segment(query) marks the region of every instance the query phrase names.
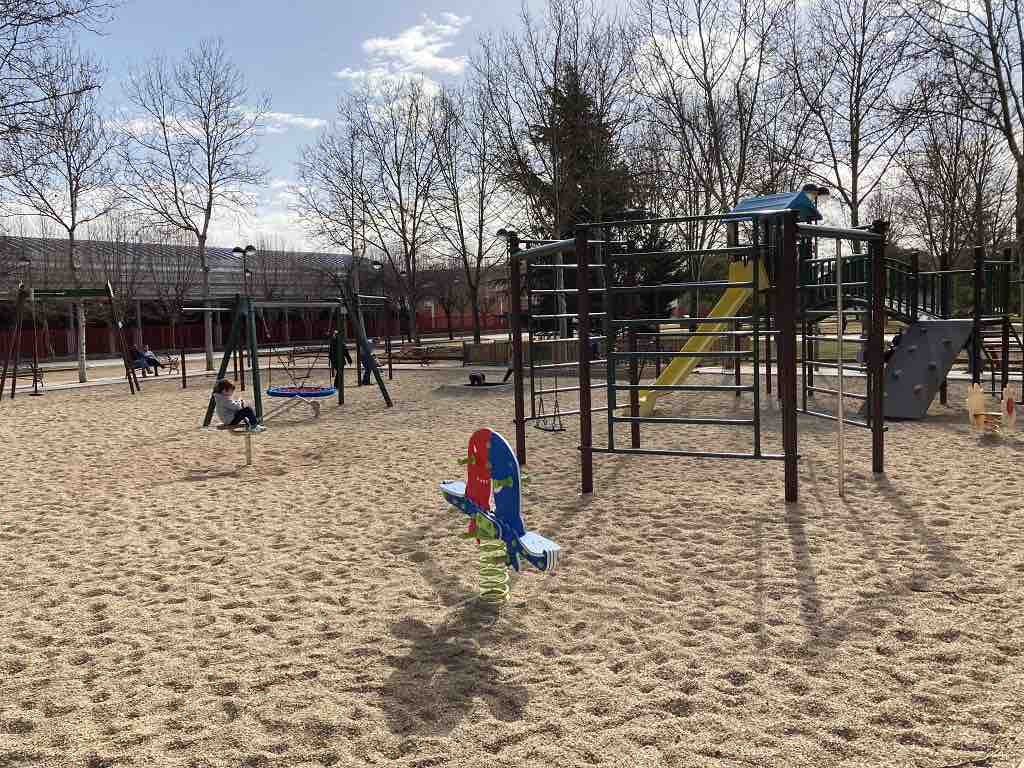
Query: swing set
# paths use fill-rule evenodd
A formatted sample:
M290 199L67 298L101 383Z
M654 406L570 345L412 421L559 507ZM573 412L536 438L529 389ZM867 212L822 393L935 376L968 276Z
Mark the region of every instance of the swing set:
M306 405L319 417L322 399L336 396L339 406L345 403L344 371L345 361L345 319L349 317L355 334L359 355L370 368L387 407L394 406L358 313L350 313L347 308L351 303L345 295L330 301L288 301L256 300L236 294L233 307L187 307L183 311L219 311L232 313L232 324L215 381L223 379L234 356L241 350L248 355L248 365L253 387L253 408L261 424L299 405ZM266 309L298 309L331 310L336 340L326 348L334 378L332 385L316 385L308 382L324 352L322 347L291 349L280 359L291 383L262 390L259 345L256 329L257 312ZM263 404L263 395L286 401L265 415ZM210 426L215 408L212 392L202 425L205 429Z
M20 283L16 291L15 317L0 376L0 400L5 392L8 373L11 377L10 399L15 399L18 376L24 378L19 371L19 363L21 355L21 336L26 314L29 315L33 340L30 370L33 382L33 395L38 396L42 394L39 388L44 375L39 364L39 332L36 326L36 304L37 300L73 302L91 299L105 299L108 306L111 326L115 331L118 346L123 362L130 391L132 395L141 390L124 333L124 324L117 310L112 285L108 281L104 288L35 289L30 290Z

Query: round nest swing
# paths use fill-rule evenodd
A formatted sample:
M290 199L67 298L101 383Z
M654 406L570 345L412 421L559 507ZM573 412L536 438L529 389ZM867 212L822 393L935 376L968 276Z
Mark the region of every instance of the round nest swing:
M266 393L269 397L286 398L292 398L296 397L307 398L318 398L329 397L337 393L337 389L333 386L290 385L292 386L282 386L267 388Z

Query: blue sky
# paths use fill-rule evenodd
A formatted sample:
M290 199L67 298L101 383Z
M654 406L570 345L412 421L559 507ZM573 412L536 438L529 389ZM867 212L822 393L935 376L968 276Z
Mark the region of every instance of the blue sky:
M300 146L313 140L321 126L334 115L337 99L355 80L375 71L414 70L440 80L458 78L459 60L483 31L516 24L519 0L482 3L477 0L365 0L361 2L329 0L128 0L100 36L82 36L80 43L97 54L109 68L104 99L116 107L124 105L119 86L129 68L158 52L174 57L204 36L222 36L235 62L245 71L252 93L268 93L275 114L268 133L261 139L260 159L270 170L271 183L260 194L260 205L248 222L216 221L210 240L231 245L237 239L255 239L258 233L276 234L297 246L307 246L301 226L288 212L285 188L293 175L293 164Z

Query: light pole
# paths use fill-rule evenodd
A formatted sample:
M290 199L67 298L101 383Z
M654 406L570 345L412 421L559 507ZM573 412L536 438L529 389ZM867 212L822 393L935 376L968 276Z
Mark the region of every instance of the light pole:
M255 257L257 250L253 245L249 244L244 247L236 246L231 252L240 258L243 276L243 295L247 297L249 293L248 282L251 274L248 269L248 259Z

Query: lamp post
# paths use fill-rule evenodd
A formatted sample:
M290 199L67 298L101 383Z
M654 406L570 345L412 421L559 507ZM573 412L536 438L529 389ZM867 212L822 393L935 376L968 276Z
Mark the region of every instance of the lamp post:
M26 256L22 256L18 261L18 265L25 269L25 278L30 294L30 299L32 331L33 387L32 396L41 396L38 388L39 380L38 337L36 308L33 283L32 279L31 260Z
M249 291L248 284L251 274L248 268L248 260L256 256L257 250L253 245L249 244L244 247L238 246L232 249L232 253L240 258L241 262L243 277L243 294L248 298Z

